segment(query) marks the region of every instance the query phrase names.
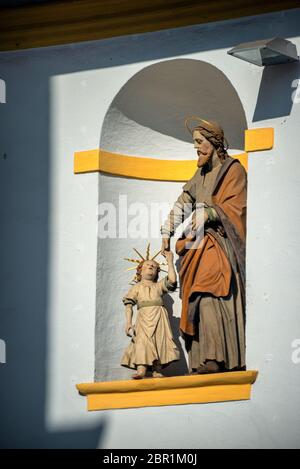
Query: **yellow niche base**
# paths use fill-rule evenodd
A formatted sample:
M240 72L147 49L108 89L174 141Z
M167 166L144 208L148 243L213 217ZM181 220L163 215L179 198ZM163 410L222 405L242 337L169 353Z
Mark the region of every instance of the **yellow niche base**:
M174 405L184 404L207 403L227 401L248 400L251 395L251 386L256 380L258 373L257 371L250 370L246 371L231 372L203 375L181 376L161 378L152 378L141 380L128 380L107 382L84 383L75 385L80 394L87 397L87 407L89 411L98 410Z

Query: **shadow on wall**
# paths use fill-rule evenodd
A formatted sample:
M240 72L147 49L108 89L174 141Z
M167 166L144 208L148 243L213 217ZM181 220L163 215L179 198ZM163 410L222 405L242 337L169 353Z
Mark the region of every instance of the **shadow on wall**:
M160 62L145 68L131 78L123 87L112 102L104 120L101 133L100 147L108 151L131 154L131 147L136 148L140 144L140 154L146 156L144 147L147 140L159 138L154 132L185 142L191 143L190 135L184 125L185 118L190 115L196 115L209 120L217 120L223 128L231 149L244 149L244 131L247 127L245 112L235 89L224 73L216 67L206 62L189 59L176 59Z
M94 427L74 426L66 431L49 431L46 426L47 396L49 389L49 373L47 369L48 330L49 280L48 274L51 257L49 234L50 230L49 215L51 176L50 151L51 141L50 114L51 96L49 92L49 81L52 76L102 67L102 59L92 60L87 64L79 57L75 61L69 48L56 49L46 48L42 50L25 51L14 54L0 54L1 68L1 77L7 85L7 98L5 104L0 104L1 137L0 144L0 195L1 241L0 246L1 268L0 323L0 338L6 342L6 364L0 364L0 413L1 417L0 448L96 448L103 437L104 423ZM71 159L73 155L65 155ZM78 394L74 386L74 394ZM76 52L81 56L80 49Z
M49 388L47 362L48 318L48 273L51 256L49 249L49 216L48 212L51 171L50 161L49 114L50 99L48 85L50 76L60 72L70 71L51 61L38 68L40 73L36 73L34 61L28 60L27 66L22 63L22 73L16 73L13 66L4 78L9 91L7 103L0 106L0 114L6 134L13 133L13 139L3 138L0 151L0 199L5 202L0 206L1 226L1 287L0 332L1 337L6 343L6 364L0 364L0 413L1 417L0 448L96 448L102 436L104 428L102 424L90 429L79 428L66 431L48 432L46 425L47 392ZM2 150L6 156L2 157Z
M258 97L253 118L253 122L276 118L277 117L289 116L291 112L293 104L293 94L298 85L300 74L300 63L296 62L295 63L269 66L264 68L261 81Z

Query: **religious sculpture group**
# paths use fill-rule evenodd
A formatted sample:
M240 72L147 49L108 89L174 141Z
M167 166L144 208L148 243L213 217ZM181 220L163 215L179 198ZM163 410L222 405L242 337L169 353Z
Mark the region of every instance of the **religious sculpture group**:
M168 267L167 276L158 281L160 265L155 259L157 254L151 258L148 247L146 256L139 254L141 260L137 260L136 282L123 298L126 314L125 333L131 337L131 341L124 353L121 364L134 370L133 379L143 379L149 371L155 377L163 377L161 370L171 362L179 359L179 352L173 338L167 311L163 302L163 295L176 289L177 281L170 241L177 228L190 215L191 221L177 241L174 247L180 259L179 277L182 305L180 324L180 333L184 341L189 360L189 374L203 374L245 369L245 251L246 229L247 187L247 173L239 161L227 153L228 146L223 130L218 123L197 118L187 118L186 125L192 136L198 159L196 173L184 186L167 219L161 228L162 240L161 254L165 257ZM132 324L133 308L136 304L138 309L137 320ZM197 125L192 127L188 124L193 120L197 120Z

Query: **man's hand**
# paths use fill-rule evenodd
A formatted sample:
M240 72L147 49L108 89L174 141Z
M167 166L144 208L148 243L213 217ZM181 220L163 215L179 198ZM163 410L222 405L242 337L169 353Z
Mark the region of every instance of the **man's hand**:
M169 265L173 263L173 260L174 256L172 251L170 250L165 250L165 252L163 254L164 258L165 257L168 264Z
M200 213L196 211L193 213L192 220L192 230L196 231L202 222L202 217ZM207 212L204 208L203 220L204 224L206 223L209 217Z
M161 254L164 255L166 251L170 251L170 238L162 238Z

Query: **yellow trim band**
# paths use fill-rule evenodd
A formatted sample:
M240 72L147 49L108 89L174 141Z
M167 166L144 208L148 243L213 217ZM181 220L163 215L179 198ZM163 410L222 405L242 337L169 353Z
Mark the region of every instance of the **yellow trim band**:
M197 168L197 164L196 159L190 160L166 160L118 154L100 149L74 152L74 172L77 174L82 173L99 171L110 174L119 176L151 180L178 181L184 182L189 180L194 174ZM252 152L262 150L268 150L274 147L274 128L245 129L245 151L232 157L239 159L247 172L248 169L248 152Z
M249 129L245 131L245 152L251 152L265 150L269 150L273 148L274 142L274 128L260 128L256 129Z
M197 160L165 160L132 156L118 154L99 149L95 150L91 150L78 152L74 153L74 171L76 174L81 173L99 171L110 174L127 177L152 180L177 181L188 181L194 174L197 168ZM235 158L239 159L247 171L247 153L242 153L238 155L234 155Z
M185 376L181 376L166 378L156 378L140 380L129 380L108 382L88 383L79 384L76 386L80 394L87 397L88 411L124 408L158 406L215 402L241 400L248 400L251 396L251 386L256 380L258 373L257 371L240 371L238 372L230 372L205 375Z

